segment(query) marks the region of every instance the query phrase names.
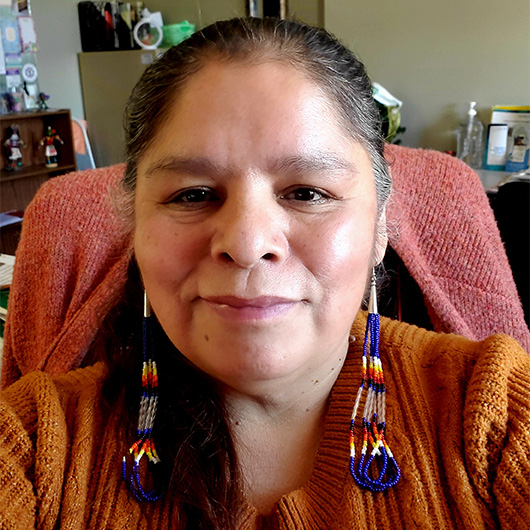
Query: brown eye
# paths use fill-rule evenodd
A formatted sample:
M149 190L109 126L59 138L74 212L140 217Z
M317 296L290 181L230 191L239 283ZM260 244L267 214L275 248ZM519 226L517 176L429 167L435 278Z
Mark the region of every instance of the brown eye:
M197 188L190 188L180 193L173 198L170 202L174 203L189 204L194 204L198 205L202 203L206 203L213 202L220 199L209 189Z
M283 198L288 200L302 202L316 203L321 202L325 200L329 197L321 191L314 188L306 187L300 187L290 191L290 192L284 195Z

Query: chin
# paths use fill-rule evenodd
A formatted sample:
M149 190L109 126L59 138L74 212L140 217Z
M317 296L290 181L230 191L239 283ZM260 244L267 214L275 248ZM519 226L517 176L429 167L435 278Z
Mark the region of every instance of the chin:
M281 342L274 344L269 340L261 344L255 339L250 344L240 340L218 341L212 336L207 343L188 347L183 346L180 351L198 368L220 382L235 388L247 388L256 384L288 379L301 371L310 360L308 354L309 348L294 347ZM286 352L290 352L287 356Z

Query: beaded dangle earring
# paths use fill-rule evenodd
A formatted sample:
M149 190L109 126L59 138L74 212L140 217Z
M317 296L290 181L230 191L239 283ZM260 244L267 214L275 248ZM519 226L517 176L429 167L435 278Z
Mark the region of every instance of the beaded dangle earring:
M356 399L350 423L350 472L357 483L362 487L374 492L383 491L395 485L399 481L401 473L397 463L386 441L385 434L385 387L381 360L379 356L379 330L380 322L377 307L377 296L375 271L372 271L370 299L363 352L362 381ZM356 463L355 446L355 422L364 387L368 388L362 419L362 424L359 430L362 435L362 446L359 461ZM373 449L368 453L369 445Z
M143 456L147 455L149 463L157 464L160 460L157 454L154 442L152 438L152 431L156 414L158 399L158 380L156 363L154 357L154 343L152 331L151 310L147 295L144 290L143 346L142 391L138 421L137 434L138 438L130 448L129 453L133 455L132 471L128 476L127 469L126 455L122 459L122 476L129 486L136 500L141 501L155 501L161 499L161 494L154 489L147 491L142 488L140 477L140 462Z

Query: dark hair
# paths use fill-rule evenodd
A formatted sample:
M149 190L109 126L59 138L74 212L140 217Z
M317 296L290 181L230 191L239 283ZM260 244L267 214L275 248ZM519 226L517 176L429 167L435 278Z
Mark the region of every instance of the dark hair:
M210 61L245 62L252 64L271 60L285 62L301 72L321 88L335 105L337 119L348 133L363 145L371 157L377 193L378 209L380 214L391 192L391 180L384 156L384 138L382 134L380 116L372 96L372 86L363 65L354 54L323 29L304 25L294 21L269 18L248 18L217 22L207 27L171 49L148 67L135 87L128 102L124 118L126 138L126 172L124 183L126 190L134 191L138 160L150 145L154 135L169 114L169 108L175 97L185 86L187 81Z
M337 119L348 133L365 147L372 160L380 213L390 193L391 181L383 154L384 145L379 116L372 97L371 83L360 61L325 30L286 20L249 18L218 22L204 29L177 46L172 48L147 68L132 92L125 114L127 168L123 184L129 198L134 195L138 162L169 114L169 107L190 78L212 60L253 64L272 60L286 63L304 74L327 94L337 115ZM164 352L160 368L161 391L155 431L157 447L167 473L163 478L169 502L174 502L183 528L204 529L232 528L238 505L239 473L224 409L211 380L186 361L160 330L157 349ZM133 368L140 355L131 344L141 341L131 330L131 318L140 319L140 311L130 315L129 308L118 319L129 332L130 341L110 360L113 375L109 384L108 400L129 415L129 423L138 405L138 396L130 390L128 380L136 378ZM121 398L111 393L110 389L127 387ZM132 276L139 274L133 264ZM179 388L177 396L172 390ZM120 335L125 331L115 329Z
M170 504L170 528L193 530L227 530L235 527L239 502L239 471L223 404L211 378L197 369L174 347L155 318L153 329L155 354L160 381L158 409L152 435L162 461L155 466L149 463L143 480L153 484L163 495L163 501ZM106 351L109 374L102 389L102 396L109 415L117 418L123 438L118 441L123 455L127 454L128 448L137 437L137 426L140 398L142 394L141 378L143 358L142 353L142 293L140 273L133 259L129 267L127 284L119 304L109 314L98 337L102 351Z

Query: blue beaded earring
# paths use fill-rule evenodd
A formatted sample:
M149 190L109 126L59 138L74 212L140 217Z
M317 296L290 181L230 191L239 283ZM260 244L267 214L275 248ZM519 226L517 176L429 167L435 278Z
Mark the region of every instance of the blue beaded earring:
M363 353L362 380L357 395L350 423L350 471L357 484L373 492L383 491L395 485L399 481L401 474L399 467L387 443L385 436L385 389L383 371L379 351L379 332L380 322L377 307L376 273L372 270L369 309ZM355 422L363 391L366 386L367 392L360 431L362 435L362 446L359 460L356 464L355 443ZM368 452L370 445L372 449Z
M143 489L140 478L140 462L143 456L147 455L149 463L156 464L160 461L152 437L152 433L158 401L158 379L156 363L154 357L154 343L152 331L151 310L147 295L144 290L143 346L142 391L137 431L137 439L129 449L129 453L133 455L132 471L128 476L126 456L122 460L122 477L128 484L136 500L141 501L155 501L161 499L161 494L154 489L147 491Z

